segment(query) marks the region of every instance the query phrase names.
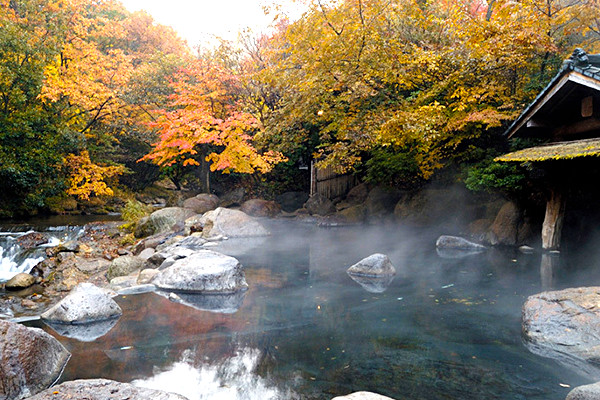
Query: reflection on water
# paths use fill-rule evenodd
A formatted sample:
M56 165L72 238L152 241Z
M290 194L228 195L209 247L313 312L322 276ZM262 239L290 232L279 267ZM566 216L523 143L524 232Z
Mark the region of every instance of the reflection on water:
M238 248L233 240L214 246L215 250L236 255L245 268L249 289L239 301L217 305L202 302L201 307L192 307L153 293L116 297L125 314L109 332L90 343L64 337L50 330L73 354L62 379L103 378L147 384L169 391L175 381L179 387L194 387L186 395L191 399L234 398L232 393L249 398L290 399L295 394L304 400L322 400L364 389L398 399L496 399L563 400L571 387L600 380L600 376L588 377L558 362L529 352L521 340L521 306L529 295L543 291L549 282L540 256L494 250L462 258L441 258L433 246L440 232L412 231L397 227L352 227L325 229L279 221L269 226L273 236L260 243L248 242ZM387 254L398 273L385 290L368 291L346 274L347 266L373 253ZM562 253L560 268L552 269L552 288L600 284L598 260L581 254L577 261ZM216 312L221 307L231 313Z
M184 396L191 400L261 400L292 399L297 397L289 393L281 393L277 388L269 386L268 382L256 374L256 370L262 354L258 349L244 348L231 357L213 364L209 361L205 361L194 367L195 355L190 351L185 352L182 360L175 363L166 370L158 372L148 379L135 380L131 383L137 386L176 393Z

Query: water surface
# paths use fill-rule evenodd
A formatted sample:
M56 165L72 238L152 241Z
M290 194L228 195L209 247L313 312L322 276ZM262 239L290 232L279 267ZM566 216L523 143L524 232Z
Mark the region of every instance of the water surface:
M544 290L599 283L600 275L594 258L562 258L542 265L542 256L495 251L463 258L444 258L437 254L433 244L439 232L415 231L396 226L351 227L327 229L290 222L271 222L272 237L258 240L228 241L213 249L236 256L245 267L249 290L237 300L241 307L234 313L217 313L186 306L155 293L118 297L125 314L107 334L90 343L67 338L47 327L73 354L62 380L102 377L180 393L191 399L325 399L359 390L373 391L397 399L564 399L571 387L592 382L590 376L582 376L559 363L530 353L521 340L521 307L527 296ZM346 273L347 267L376 252L388 254L398 273L386 289L385 282L375 286L352 280Z

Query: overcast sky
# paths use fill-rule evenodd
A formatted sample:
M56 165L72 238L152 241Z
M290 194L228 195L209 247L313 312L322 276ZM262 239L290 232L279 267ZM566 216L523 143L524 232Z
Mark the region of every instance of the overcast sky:
M271 6L275 0L120 0L129 11L146 10L158 23L173 27L188 43L192 48L200 44L204 47L216 42L214 38L219 37L230 40L236 40L238 31L249 27L255 32L265 30L272 21L273 16L266 16L263 11L263 6ZM294 1L279 1L292 16L299 15L298 7Z

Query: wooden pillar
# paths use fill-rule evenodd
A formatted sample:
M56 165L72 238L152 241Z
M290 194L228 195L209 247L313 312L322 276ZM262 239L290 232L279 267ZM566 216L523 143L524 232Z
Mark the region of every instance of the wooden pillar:
M555 188L550 191L550 196L547 202L545 216L542 228L542 248L546 250L555 250L560 248L560 243L565 207L565 200L563 194L557 189Z

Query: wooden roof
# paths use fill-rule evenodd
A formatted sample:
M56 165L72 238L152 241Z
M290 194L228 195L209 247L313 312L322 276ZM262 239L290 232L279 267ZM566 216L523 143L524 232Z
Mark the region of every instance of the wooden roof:
M510 138L514 136L534 136L550 138L551 135L560 136L561 126L576 123L587 123L587 125L574 128L581 133L598 129L598 118L593 118L589 121L577 121L581 116L580 111L581 99L588 96L600 96L600 55L587 55L582 49L576 49L571 57L563 63L563 67L553 79L540 93L536 98L522 113L504 133Z
M512 162L530 162L556 160L563 160L581 157L595 157L600 156L600 138L589 139L563 142L553 143L545 145L528 148L497 157L494 161Z

